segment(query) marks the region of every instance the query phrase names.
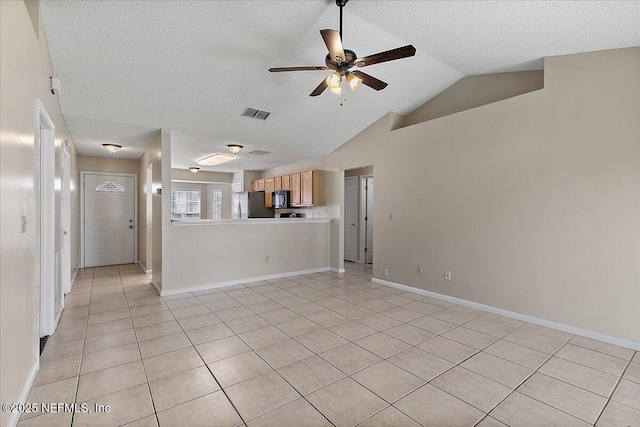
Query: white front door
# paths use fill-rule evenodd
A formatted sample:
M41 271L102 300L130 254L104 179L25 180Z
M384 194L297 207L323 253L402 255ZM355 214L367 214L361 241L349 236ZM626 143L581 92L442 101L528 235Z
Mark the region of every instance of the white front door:
M357 261L357 203L358 199L357 192L357 177L346 177L345 182L344 193L345 197L344 210L345 208L344 221L344 259L347 261Z
M365 218L366 230L366 239L365 262L369 264L373 263L373 229L374 219L373 215L374 207L374 184L373 177L368 177L365 182L366 204Z
M135 263L135 219L134 198L135 192L133 176L126 176L86 173L84 177L85 230L84 235L85 267L90 267L131 263Z

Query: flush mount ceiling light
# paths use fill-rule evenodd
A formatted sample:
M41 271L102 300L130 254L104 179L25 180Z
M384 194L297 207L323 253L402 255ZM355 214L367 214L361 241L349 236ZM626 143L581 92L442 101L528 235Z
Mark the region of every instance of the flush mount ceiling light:
M228 148L234 155L239 153L243 148L243 146L238 144L228 144L227 146Z
M195 174L196 173L201 169L198 167L192 167L194 166L188 168L189 171Z
M108 143L103 144L102 145L109 153L113 154L118 151L122 148L120 145Z
M200 165L213 166L225 163L235 159L237 156L230 154L223 154L217 153L206 157L196 162Z

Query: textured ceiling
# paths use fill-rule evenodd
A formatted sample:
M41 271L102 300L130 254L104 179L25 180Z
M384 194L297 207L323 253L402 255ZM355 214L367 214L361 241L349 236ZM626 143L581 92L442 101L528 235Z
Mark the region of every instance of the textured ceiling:
M328 93L312 99L308 95L328 73L321 71L271 74L266 69L280 66L323 65L326 50L318 30L338 27L338 10L333 0L283 1L232 1L199 2L181 1L42 1L42 14L49 42L54 73L62 80L60 104L80 153L102 154L100 144L108 140L132 148L120 153L134 158L148 142L154 128L173 129L172 165L183 169L208 154L225 151L229 142L238 142L246 147L235 161L208 170L263 169L329 153L390 110L405 115L465 75L541 68L544 56L640 45L640 2L525 2L375 1L351 0L344 10L344 46L362 56L412 43L418 49L415 57L368 67L365 71L389 83L386 89L378 93L364 86L348 95L348 101L340 108L339 98ZM265 122L240 116L246 106L271 111L271 115ZM259 157L246 154L253 149L269 151L269 155Z

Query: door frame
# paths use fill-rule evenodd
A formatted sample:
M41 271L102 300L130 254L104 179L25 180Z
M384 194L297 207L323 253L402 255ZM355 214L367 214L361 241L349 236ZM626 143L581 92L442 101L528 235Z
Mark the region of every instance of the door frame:
M36 260L37 295L37 339L54 333L59 318L55 319L55 253L55 131L55 126L40 99L36 98L35 119L35 137L36 173L35 184L37 188L36 198L38 217L38 229L36 233L36 244L38 248ZM42 131L51 132L50 136L44 140L41 136ZM39 346L36 346L36 351L39 356Z
M63 296L70 293L72 288L71 265L71 210L70 203L71 191L70 187L71 183L71 154L68 146L69 142L65 139L62 143L61 157L62 175L62 196L61 200L63 201L61 209L62 219L61 217L63 235L62 236L62 268L61 275Z
M367 196L366 189L366 179L375 177L373 174L368 174L366 175L360 175L360 199L359 203L360 213L359 232L360 240L359 245L360 243L358 263L366 264L366 255L365 251L366 243L366 232L367 234L365 216L367 212L366 205L367 205L366 200Z
M90 171L80 171L80 183L81 188L80 195L80 222L81 250L80 268L85 268L85 175L109 175L116 176L133 177L133 194L134 198L133 202L134 208L134 219L133 223L135 231L134 236L134 259L133 263L139 263L138 256L138 215L137 186L137 174L133 173L120 173L112 172Z

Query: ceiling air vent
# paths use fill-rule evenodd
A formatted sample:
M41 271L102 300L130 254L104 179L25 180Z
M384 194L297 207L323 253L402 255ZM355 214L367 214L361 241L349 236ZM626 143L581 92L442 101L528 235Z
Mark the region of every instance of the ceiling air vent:
M254 150L250 152L247 154L261 155L265 155L271 153L267 151L255 150Z
M248 107L247 106L241 115L244 116L264 120L270 115L270 112L269 112Z

